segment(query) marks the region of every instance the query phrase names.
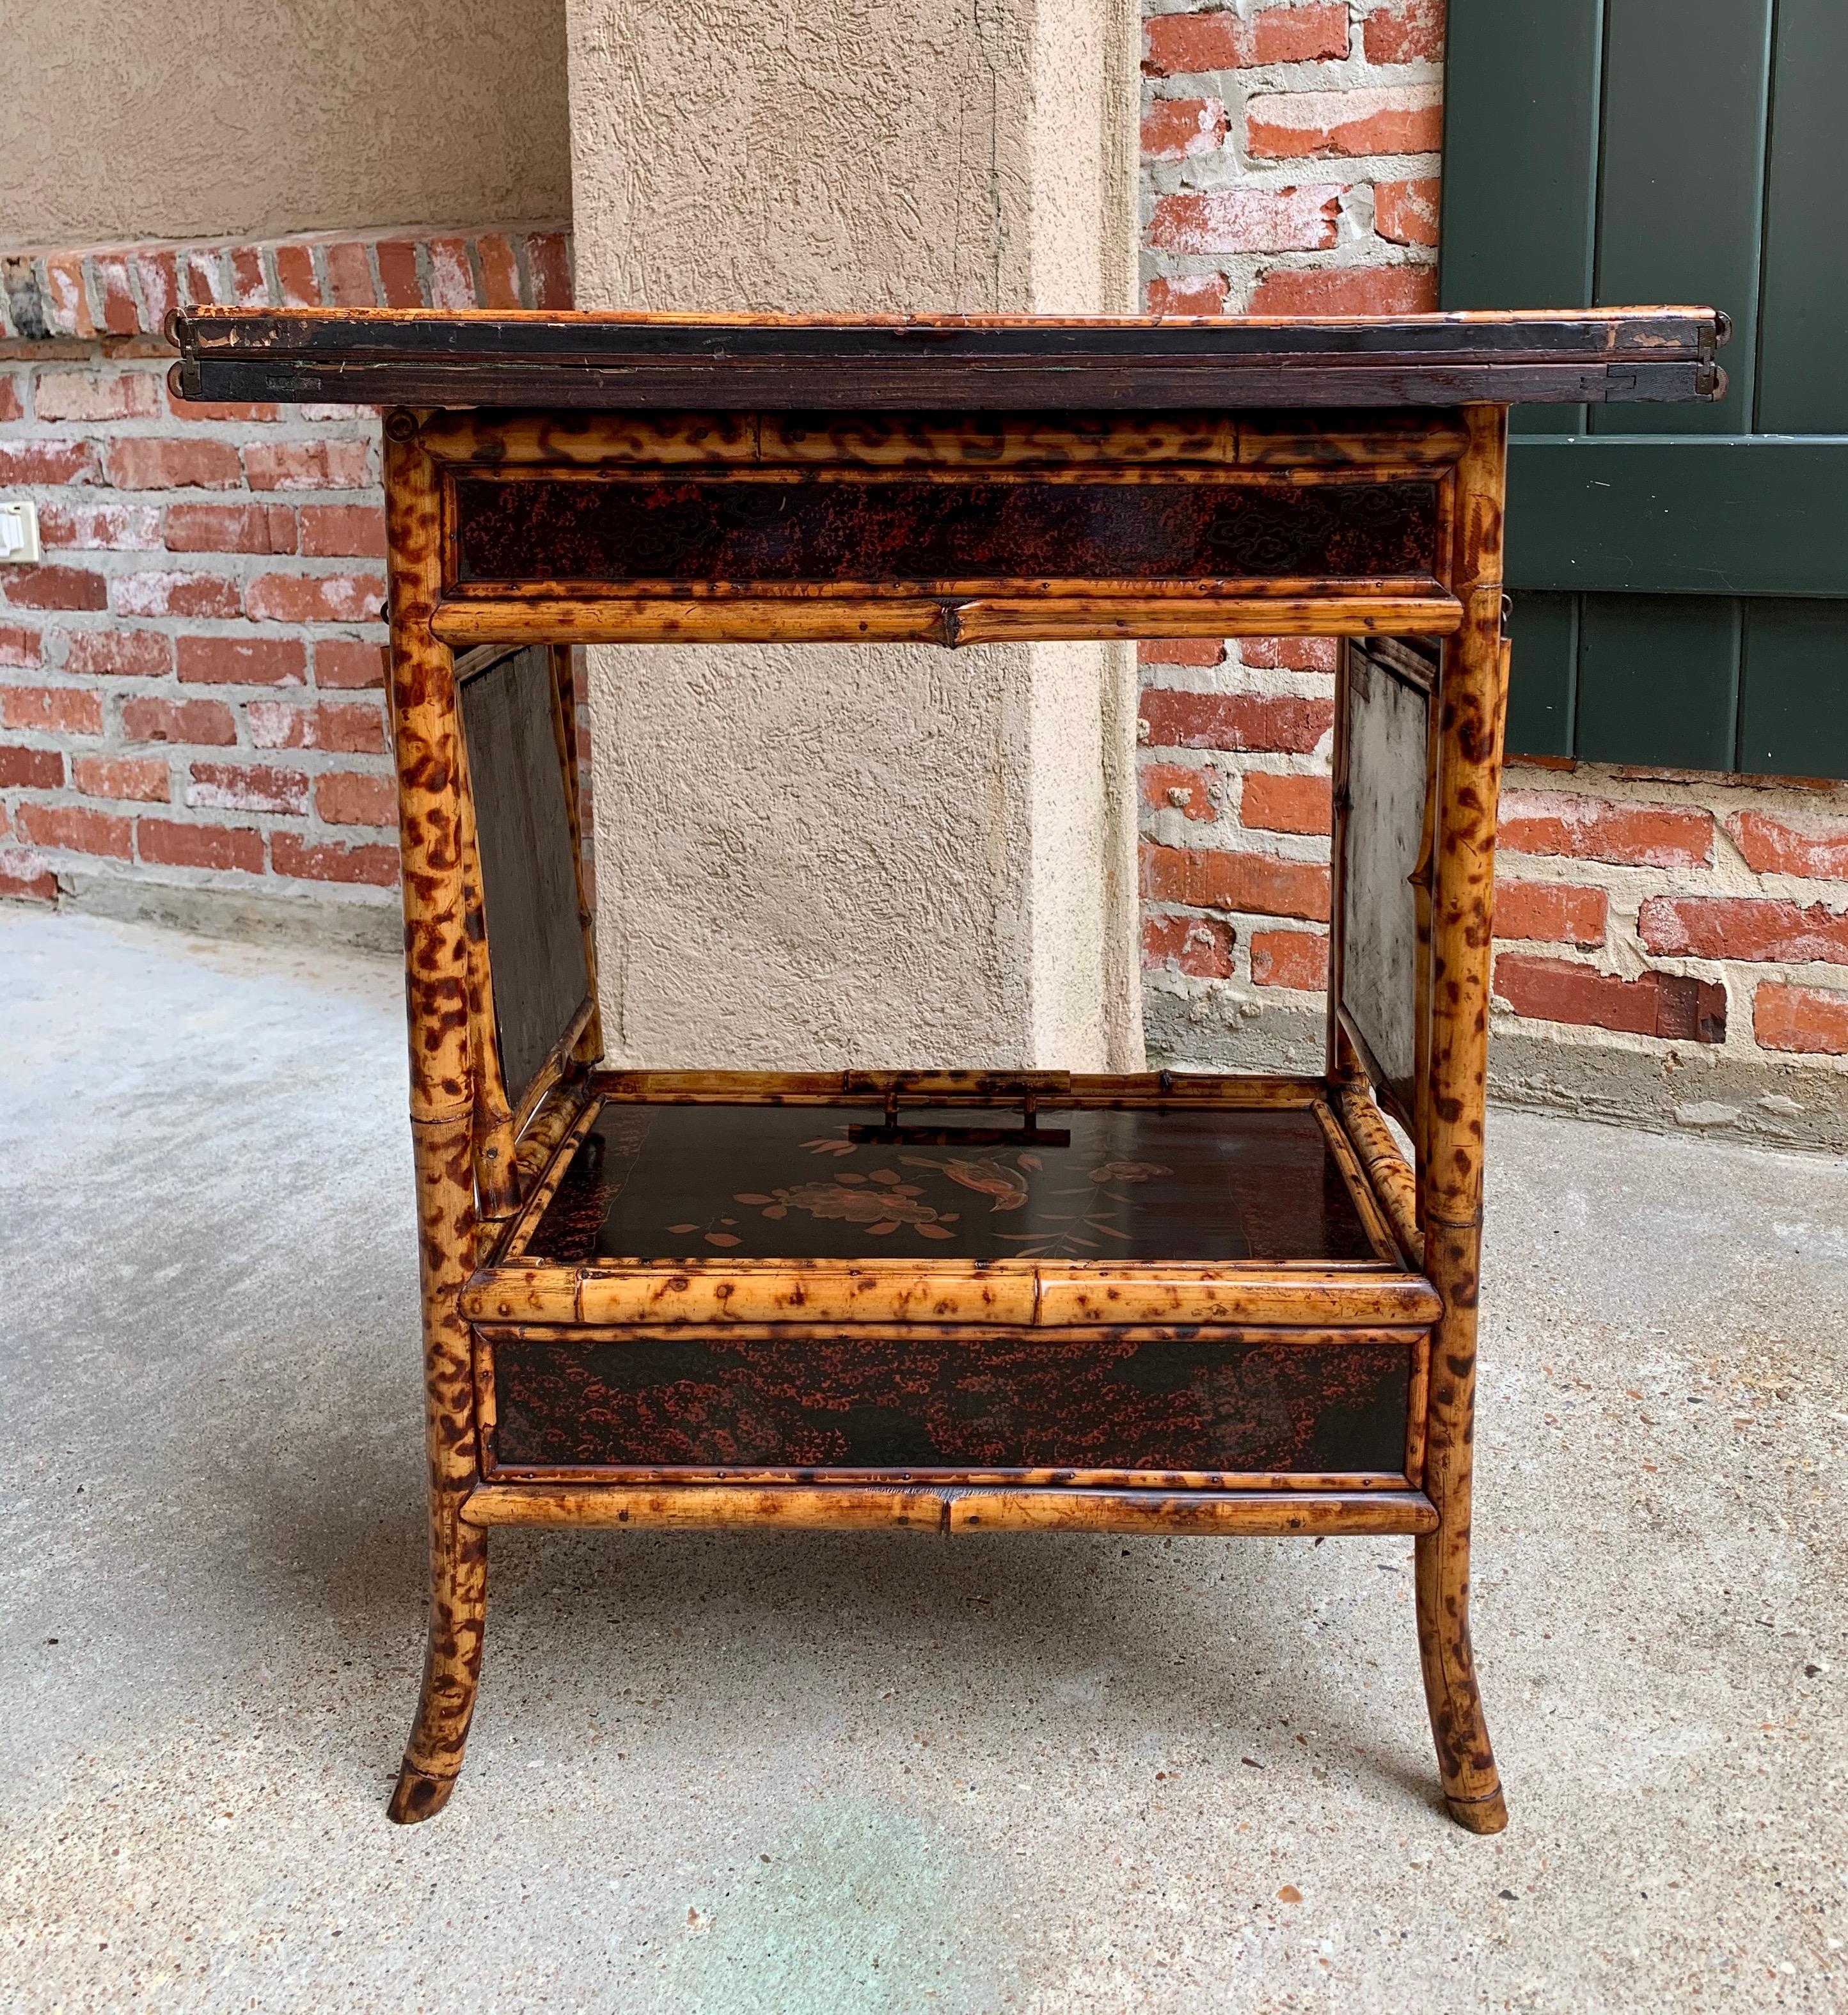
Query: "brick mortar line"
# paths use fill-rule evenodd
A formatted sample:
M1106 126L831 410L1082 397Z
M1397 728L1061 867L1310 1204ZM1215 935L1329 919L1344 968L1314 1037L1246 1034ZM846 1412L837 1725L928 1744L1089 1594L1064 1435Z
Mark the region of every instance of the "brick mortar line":
M1345 194L1384 183L1441 180L1438 156L1433 154L1410 155L1303 158L1290 163L1262 163L1247 172L1229 166L1224 180L1182 180L1168 188L1154 180L1146 191L1142 221L1146 229L1161 203L1179 197L1233 194L1276 197L1307 189L1326 187ZM1379 235L1376 226L1366 232L1357 229L1326 252L1358 246L1399 250L1419 250L1434 259L1435 246L1405 246ZM1176 177L1202 176L1214 169L1225 157L1215 154L1157 163L1155 171L1172 171ZM1145 248L1144 256L1157 260L1192 256L1152 246Z
M1228 5L1240 13L1241 18L1254 19L1271 13L1291 13L1324 4L1347 5L1355 23L1363 21L1369 14L1394 13L1396 0L1214 0L1211 7L1204 6L1201 0L1142 0L1142 17L1144 21L1157 18L1221 10Z
M300 562L298 568L332 562L336 571L376 571L385 567L385 556L364 554L332 555L231 551L221 548L192 549L167 547L83 547L59 545L42 548L47 554L83 555L79 559L45 559L31 566L10 562L0 567L0 591L9 577L27 576L37 569L63 566L78 572L192 571L224 572L225 568L206 566L206 562L271 563L262 570L276 571L278 562ZM95 614L99 612L45 607L28 611L25 605L13 605L0 600L0 607L17 606L21 612L41 616ZM163 559L202 563L199 567L150 567L149 560ZM222 501L222 492L217 500L193 497L176 500L189 505ZM129 562L109 567L94 564L105 561Z
M1234 117L1224 150L1237 143L1240 155L1257 167L1283 160L1306 162L1353 157L1320 153L1285 157L1246 154L1241 134L1246 116L1258 101L1279 98L1349 97L1364 91L1403 97L1408 111L1430 110L1429 92L1441 92L1444 74L1442 65L1426 60L1387 66L1352 56L1201 70L1143 74L1141 110L1167 102L1218 101Z
M396 855L395 836L382 839L370 828L259 827L252 823L161 816L170 808L149 805L138 812L104 812L98 803L86 800L83 805L60 806L58 810L81 810L133 824L141 815L197 833L254 833L265 840L265 865L253 869L144 859L132 832L130 855L95 853L31 840L22 835L9 842L46 860L52 867L79 870L87 863L93 867L156 871L161 875L183 871L210 877L233 877L243 889L274 881L294 884L375 889L382 898L397 899L396 883L382 884L361 879L292 875L271 865L268 841L278 830L302 842L307 847L351 853L389 846Z
M1198 694L1213 698L1250 696L1320 700L1332 705L1334 699L1334 675L1331 671L1247 666L1230 659L1218 666L1143 664L1139 666L1139 699L1153 692Z
M363 908L397 910L400 900L396 886L289 875L267 866L254 871L122 859L119 857L84 854L0 838L0 871L5 869L7 849L28 854L53 875L125 880L136 888L194 889L228 895L267 894L314 903L336 903Z
M191 807L157 801L82 799L44 805L43 809L60 811L79 810L131 825L143 817L204 833L256 832L267 839L279 832L316 847L333 846L348 851L390 845L395 853L395 828L330 825L310 818L273 813L233 814L218 807ZM206 867L189 863L142 862L137 848L127 862L119 855L93 853L57 843L33 842L20 834L16 843L35 853L57 857L70 864L114 862L119 866L150 866L164 869L185 867L205 875L238 875L246 882L281 871L268 867L256 870ZM317 880L321 878L285 876L289 880ZM28 799L22 802L27 810L40 801ZM395 883L387 892L396 896Z
M310 695L324 702L362 704L368 695L382 702L382 688L319 687L305 681L260 685L252 683L180 680L170 673L86 674L45 666L43 677L35 676L28 667L7 667L8 676L0 677L0 690L27 689L94 693L104 699L113 695L124 698L149 699L180 695L218 700L229 693L261 701L267 696ZM97 680L107 680L106 685L87 682Z
M82 810L131 821L145 817L164 823L181 823L203 831L283 832L318 845L337 842L348 846L383 844L385 835L395 841L397 827L344 825L321 821L311 813L241 812L217 806L191 806L181 801L145 800L81 797L74 793L54 802L30 796L21 797L20 806L54 810Z
M259 825L252 820L210 819L196 815L172 817L173 808L152 803L127 810L106 810L103 801L84 800L83 804L54 807L63 810L81 810L135 824L143 817L204 835L253 834L264 839L264 865L253 868L151 859L142 854L138 834L131 832L130 855L95 853L31 840L21 834L14 843L44 857L56 867L77 867L81 863L112 864L116 870L156 871L163 874L182 869L207 876L235 877L242 887L271 880L374 889L395 897L396 882L384 885L368 879L293 875L273 864L270 841L278 832L298 839L305 847L350 853L387 846L397 855L396 832L392 829L315 825Z
M129 742L73 749L64 742L38 742L20 738L27 731L5 730L5 745L65 753L75 760L144 763L164 760L173 771L198 765L243 769L267 769L312 780L325 774L357 774L383 778L393 775L388 752L375 751L345 752L324 749L266 748L253 744L185 744ZM82 792L74 783L60 785L9 785L8 790L39 794L67 792L87 802L135 803L164 802L182 806L184 800L108 799ZM189 806L185 809L223 810L229 807Z
M1216 821L1189 820L1179 808L1145 805L1141 807L1147 821L1141 827L1141 835L1171 850L1213 856L1231 854L1306 866L1326 866L1331 857L1327 835L1295 833L1277 828L1246 826L1235 821ZM1191 844L1162 837L1163 832L1179 832L1208 836L1218 831L1254 844L1225 845ZM1153 821L1170 820L1181 823L1155 830Z
M1329 779L1333 729L1322 730L1313 749L1305 752L1257 747L1240 752L1212 747L1138 743L1136 755L1165 767L1204 769L1223 780L1237 780L1247 774L1291 776L1311 779ZM1294 768L1272 769L1272 763L1304 766Z
M85 241L0 244L0 257L12 259L107 258L191 253L229 254L232 251L256 249L268 253L278 246L313 249L345 243L423 245L486 237L570 235L569 221L528 219L504 222L404 222L290 232L253 233L207 232L173 237L113 238Z
M172 440L241 447L360 444L370 447L379 439L378 422L267 421L191 418L177 415L142 415L115 419L38 420L35 416L0 422L0 445L106 447L121 440ZM108 485L70 481L39 487L56 488L102 488Z

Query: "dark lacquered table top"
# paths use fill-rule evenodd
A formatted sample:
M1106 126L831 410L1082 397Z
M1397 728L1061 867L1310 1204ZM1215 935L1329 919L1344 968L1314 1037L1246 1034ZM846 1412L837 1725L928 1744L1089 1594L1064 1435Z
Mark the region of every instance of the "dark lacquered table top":
M1671 306L1320 318L718 314L192 308L169 317L178 389L188 398L325 400L451 407L762 409L1152 410L1683 400L1718 397L1724 379L1714 359L1727 328L1711 308Z

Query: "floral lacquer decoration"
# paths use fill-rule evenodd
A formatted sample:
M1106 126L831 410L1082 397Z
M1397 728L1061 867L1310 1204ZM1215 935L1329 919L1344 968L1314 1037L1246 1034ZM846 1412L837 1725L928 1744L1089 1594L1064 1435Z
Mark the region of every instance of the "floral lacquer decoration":
M869 1238L884 1237L905 1228L924 1240L954 1241L961 1213L931 1201L926 1182L906 1179L912 1170L986 1198L990 1216L1024 1211L1032 1201L1042 1223L1033 1231L996 1234L1028 1258L1110 1250L1105 1240L1127 1242L1132 1235L1120 1220L1130 1203L1122 1188L1172 1173L1164 1164L1112 1159L1089 1170L1087 1185L1032 1196L1032 1180L1047 1166L1036 1150L1003 1148L980 1155L902 1152L892 1158L900 1166L835 1169L831 1180L813 1180L735 1193L733 1203L774 1223L795 1212L856 1228ZM858 1155L863 1144L834 1133L804 1140L802 1146L816 1157L844 1162ZM716 1228L703 1230L707 1243L722 1246L737 1242L723 1219Z
M1106 1239L1128 1243L1132 1234L1118 1219L1129 1208L1132 1198L1119 1193L1113 1185L1141 1183L1172 1173L1165 1164L1112 1159L1089 1170L1089 1186L1052 1191L1041 1205L1040 1216L1050 1221L1045 1229L1031 1233L1000 1235L1006 1242L1017 1245L1019 1258L1057 1258L1110 1251ZM1054 1201L1071 1199L1070 1207L1062 1211L1049 1208Z
M863 1227L868 1236L887 1236L907 1224L921 1237L940 1241L952 1240L957 1213L943 1213L924 1201L921 1187L905 1182L896 1169L881 1168L867 1172L840 1170L831 1182L812 1182L775 1188L769 1192L737 1192L735 1202L759 1209L767 1220L781 1219L792 1209L804 1212L819 1220L836 1220ZM841 1155L856 1152L854 1143L826 1137L803 1144L813 1152Z

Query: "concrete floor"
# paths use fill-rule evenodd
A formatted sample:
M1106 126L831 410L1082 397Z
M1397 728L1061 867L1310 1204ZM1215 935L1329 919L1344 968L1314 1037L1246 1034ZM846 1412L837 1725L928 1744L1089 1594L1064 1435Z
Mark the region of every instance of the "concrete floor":
M24 2010L608 2010L719 2015L1003 2011L1848 2008L1848 1595L1841 1476L1848 1418L1848 1169L1836 1162L1502 1112L1495 1119L1478 1492L1477 1641L1513 1822L1498 1840L1471 1838L1441 1816L1416 1670L1407 1542L1130 1542L1077 1538L497 1534L485 1676L467 1772L447 1815L409 1831L383 1818L421 1663L423 1539L414 1277L397 976L375 962L194 942L142 927L0 911L0 1323L4 1328L0 2003Z

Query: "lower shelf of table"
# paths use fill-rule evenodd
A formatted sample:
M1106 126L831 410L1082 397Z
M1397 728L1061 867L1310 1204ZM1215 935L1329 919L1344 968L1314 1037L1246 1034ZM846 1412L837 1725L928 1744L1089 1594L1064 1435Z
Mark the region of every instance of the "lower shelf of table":
M1436 1293L1391 1228L1373 1166L1320 1080L1294 1079L711 1077L597 1075L558 1129L519 1212L459 1296L471 1328L482 1521L921 1525L944 1531L1067 1525L1117 1529L1420 1531L1430 1521L1420 1489Z
M1048 1487L1014 1489L833 1482L766 1485L706 1482L668 1484L486 1484L467 1498L461 1515L469 1525L668 1528L765 1528L798 1530L893 1528L946 1534L1064 1530L1177 1535L1272 1537L1335 1535L1416 1535L1436 1529L1437 1514L1423 1492L1416 1490L1111 1490Z

